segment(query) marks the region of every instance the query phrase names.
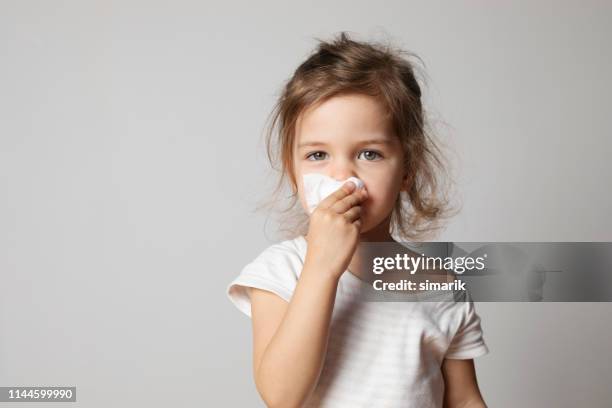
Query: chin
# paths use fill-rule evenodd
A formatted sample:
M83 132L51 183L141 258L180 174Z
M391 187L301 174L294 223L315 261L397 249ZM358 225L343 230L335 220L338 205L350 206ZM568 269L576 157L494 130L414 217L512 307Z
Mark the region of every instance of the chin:
M360 235L368 233L380 227L387 222L387 220L391 215L384 216L379 213L377 218L371 216L376 214L367 213L362 215L362 226L360 231Z
M360 235L362 235L372 230L374 226L372 224L369 219L365 218L367 219L362 219L362 226L360 231Z

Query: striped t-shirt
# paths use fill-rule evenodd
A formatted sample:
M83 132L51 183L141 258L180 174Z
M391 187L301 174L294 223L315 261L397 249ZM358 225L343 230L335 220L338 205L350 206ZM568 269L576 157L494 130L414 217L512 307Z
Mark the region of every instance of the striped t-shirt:
M469 359L484 355L490 351L484 341L480 321L468 291L462 291L463 297L452 296L453 301L405 301L401 302L363 301L363 286L368 284L347 270L339 280L332 317L327 351L322 371L315 389L304 407L400 407L443 408L444 383L441 368L444 359ZM272 244L244 267L240 273L227 287L227 295L237 308L251 317L249 286L268 290L289 302L303 268L307 246L305 236Z

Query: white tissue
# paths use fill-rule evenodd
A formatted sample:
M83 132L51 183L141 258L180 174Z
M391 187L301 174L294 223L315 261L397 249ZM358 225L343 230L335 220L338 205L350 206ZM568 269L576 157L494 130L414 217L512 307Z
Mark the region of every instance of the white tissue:
M319 173L309 173L303 175L303 180L304 194L309 213L312 213L319 203L328 196L337 190L347 181L352 181L356 184L357 189L365 187L363 181L355 177L350 177L344 181L340 181Z

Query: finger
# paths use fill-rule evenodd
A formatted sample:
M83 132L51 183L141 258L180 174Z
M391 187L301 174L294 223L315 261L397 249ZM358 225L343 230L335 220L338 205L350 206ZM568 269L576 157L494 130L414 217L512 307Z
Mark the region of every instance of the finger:
M361 217L361 206L354 206L343 214L343 215L349 222L353 222Z
M341 214L345 212L351 208L361 203L365 198L365 193L361 190L355 191L349 195L340 200L335 202L330 208L337 213Z
M356 188L355 184L351 181L345 183L337 190L321 201L317 206L323 208L328 208L334 204L338 200L342 199L352 193Z

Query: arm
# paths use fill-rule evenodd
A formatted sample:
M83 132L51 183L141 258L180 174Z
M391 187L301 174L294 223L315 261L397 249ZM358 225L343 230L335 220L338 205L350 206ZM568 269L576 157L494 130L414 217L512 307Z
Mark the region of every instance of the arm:
M357 190L354 183L345 183L342 187L320 202L310 218L308 233L308 247L303 267L290 301L286 302L271 292L253 289L251 295L251 310L253 324L254 358L253 364L256 387L268 406L288 408L301 406L310 396L319 378L326 353L330 323L339 279L347 268L355 252L361 227L361 202L367 198L366 190Z
M289 303L271 292L253 288L251 290L251 302L253 333L253 367L256 386L262 398L269 407L299 407L307 400L315 386L321 371L326 351L329 327L338 283L336 274L324 272L318 268L305 263L293 295Z
M473 359L445 359L442 365L442 370L445 383L444 408L487 408L479 389L476 376Z

